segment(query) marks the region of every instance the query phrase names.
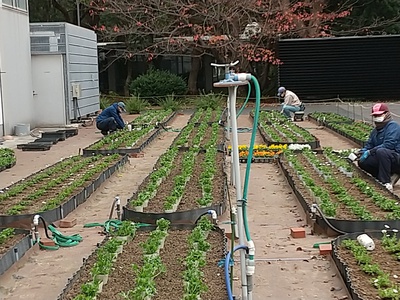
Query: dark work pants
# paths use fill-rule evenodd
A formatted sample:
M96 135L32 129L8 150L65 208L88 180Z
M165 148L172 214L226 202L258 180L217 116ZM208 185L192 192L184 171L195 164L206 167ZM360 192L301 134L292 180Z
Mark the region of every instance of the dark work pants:
M113 116L108 118L101 121L96 122L96 125L99 130L104 131L116 131L117 127L117 124Z
M358 162L359 167L369 173L383 183L383 184L391 182L391 174L400 172L399 154L392 150L384 148L378 148L374 155L370 155L362 162Z

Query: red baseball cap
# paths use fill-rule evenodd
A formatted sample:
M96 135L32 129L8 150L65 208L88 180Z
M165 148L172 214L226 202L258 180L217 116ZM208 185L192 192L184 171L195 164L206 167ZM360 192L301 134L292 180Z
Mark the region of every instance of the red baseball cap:
M374 105L373 104L372 111L371 115L380 115L384 113L389 111L389 110L388 106L384 103L378 103Z

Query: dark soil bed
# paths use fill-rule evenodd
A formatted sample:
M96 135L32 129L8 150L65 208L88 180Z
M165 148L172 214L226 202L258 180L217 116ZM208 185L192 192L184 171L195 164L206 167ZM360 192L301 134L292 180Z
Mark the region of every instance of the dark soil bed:
M185 211L193 209L200 208L197 199L202 198L202 189L200 183L200 176L202 171L202 167L201 163L204 159L204 153L199 153L197 160L200 163L196 163L197 167L195 173L194 171L192 175L191 180L187 183L185 191L177 210L180 211ZM216 162L217 170L213 180L213 204L218 204L223 202L224 192L225 179L225 175L222 166L224 162L224 153L218 153L216 158Z
M185 269L184 260L189 250L188 241L188 237L191 232L190 230L170 230L163 249L160 252L160 257L166 268L166 272L156 277L155 282L157 290L157 294L151 298L155 300L176 299L183 299L184 289L183 280L182 276ZM104 285L101 293L97 295L96 299L103 300L120 300L124 299L119 295L122 292L126 292L135 288L135 277L132 266L134 264L140 267L143 263L143 257L142 248L138 245L149 237L150 232L144 232L140 231L136 233L134 240L125 245L122 252L114 263L111 271L109 275L108 283ZM207 265L201 268L204 273L204 282L208 287L208 291L201 295L201 299L208 300L225 300L227 297L223 273L223 268L218 267L218 262L224 258L224 239L222 234L215 231L211 231L207 240L211 245L210 249L207 253ZM96 260L96 255L93 255L82 269L80 278L76 280L64 299L68 300L72 300L79 294L81 285L92 280L90 273L91 267Z
M121 156L115 155L113 159L111 156L100 156L96 161L92 161L91 157L83 158L51 175L39 180L35 180L35 183L25 188L19 193L1 200L0 214L5 215L10 214L17 215L15 214L33 213L41 210L45 203L58 195L72 183L76 180L81 177L93 168L100 164L105 163L105 160L109 160L106 167L103 168L94 174L82 185L76 188L70 195L70 196L74 195L82 189L86 183L95 180L106 168L111 166L121 159ZM49 184L65 174L68 174L67 178L62 181L58 182L51 188L47 188L48 184ZM20 204L24 206L24 208L19 210L18 213L10 213L10 209L16 205ZM85 166L78 170L71 171L80 161L84 161L88 162ZM27 181L35 178L35 174L14 185L22 185ZM41 190L44 190L41 194L36 196L34 194ZM67 196L65 200L70 199ZM11 189L14 186L10 186Z
M134 145L130 144L123 143L116 148L117 149L125 149L138 148L148 141L148 139L159 129L154 129L140 137L135 141ZM85 149L90 150L96 151L97 150L114 150L110 148L112 145L112 143L108 143L103 145L99 148L96 147L96 143L91 146Z
M341 172L337 167L327 164L332 170L335 178L340 182L341 186L346 188L348 196L350 195L361 203L374 218L378 220L385 220L388 212L384 211L373 202L372 198L363 193L358 189L356 185L351 182L351 179ZM320 176L306 158L306 157L301 154L297 154L297 156L300 160L302 165L312 177L317 186L319 186L329 191L331 201L338 204L335 218L343 220L360 220L349 208L338 199L330 184L325 182L322 176ZM282 163L292 177L298 190L304 197L307 203L310 205L314 202L314 197L299 179L294 169L290 167L286 160L282 157ZM366 181L371 183L371 185L383 195L390 198L395 199L392 193L391 193L383 187L379 186L369 178L364 177L355 167L353 173L357 176L364 179ZM328 164L329 162L324 154L317 154L318 159Z
M15 234L15 235L7 239L4 243L0 244L0 257L4 255L6 253L12 248L21 240L25 237L23 234Z
M341 261L347 265L352 285L355 291L364 300L384 299L378 296L378 289L373 286L373 281L377 276L369 275L362 271L361 266L356 261L352 252L343 246L339 246L338 251L338 255ZM390 254L383 248L380 240L374 238L375 250L367 252L372 258L372 264L378 264L379 266L385 273L390 274L390 281L395 284L400 285L400 262L396 260L394 256Z

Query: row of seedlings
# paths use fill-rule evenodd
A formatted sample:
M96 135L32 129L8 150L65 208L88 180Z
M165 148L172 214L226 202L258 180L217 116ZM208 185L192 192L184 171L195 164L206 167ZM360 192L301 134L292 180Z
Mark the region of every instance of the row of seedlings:
M120 155L116 155L105 156L99 155L90 157L74 156L63 160L20 181L8 187L4 188L0 194L0 201L1 205L0 210L0 215L9 215L30 214L47 211L55 208L82 189L86 187L88 183L94 181L103 171L121 161L122 159Z
M381 232L370 233L371 238L374 246L367 249L363 243L358 241L359 234L351 234L342 236L334 242L334 259L349 289L349 291L353 299L371 300L375 299L398 300L400 297L400 274L398 266L400 259L400 241L398 237L398 230L395 229L391 230L385 229Z
M128 221L123 221L111 235L107 236L99 246L88 258L84 260L83 264L79 271L70 279L68 284L58 298L58 299L69 300L89 300L96 299L102 291L104 286L109 282L109 276L113 269L113 265L121 254L125 245L134 239L137 229L136 224Z
M16 158L15 153L13 149L5 148L0 148L0 172L10 168L14 166L16 163Z
M156 166L156 170L150 175L146 185L143 185L138 192L128 204L128 208L132 208L137 211L152 212L163 212L170 213L179 210L188 210L208 205L213 201L216 191L212 191L212 186L216 186L213 180L215 172L222 175L223 153L218 153L216 144L221 135L218 124L208 124L213 114L212 110L206 110L203 116L199 126L194 126L195 122L189 123L183 130L172 147L162 156ZM190 147L185 147L184 151L175 149L175 147L182 144L186 145L190 144ZM192 171L195 166L197 167L195 172ZM218 191L223 195L223 189ZM222 168L217 168L219 163ZM218 183L223 187L223 182ZM220 200L224 196L219 196ZM164 162L167 158L168 162ZM200 175L202 179L200 182Z
M94 153L98 150L105 150L128 149L138 148L161 129L156 129L157 123L162 123L170 119L173 113L172 110L151 110L145 112L139 116L131 123L132 128L131 132L126 125L125 130L121 130L107 136L96 142L84 149L84 154L87 155Z
M311 148L315 149L319 147L319 140L307 130L303 128L298 126L292 122L288 121L283 122L278 120L272 122L270 121L275 119L269 118L270 112L265 111L261 111L259 119L259 129L262 136L264 140L268 145L273 144L309 144Z
M143 300L176 299L193 300L202 298L220 300L227 298L223 276L219 276L222 270L217 264L224 256L224 241L222 233L213 230L213 225L207 217L202 217L194 228L190 229L180 228L170 228L169 220L159 219L155 230L147 231L138 231L134 240L125 246L122 253L114 264L107 285L103 286L102 292L98 294L97 299L115 299ZM136 252L131 252L134 248Z
M366 176L355 166L349 163L342 157L340 157L330 149L325 149L324 153L316 153L310 150L305 150L301 153L295 153L287 151L281 161L282 165L288 172L288 176L297 180L296 188L301 192L305 192L305 199L309 204L318 203L325 216L343 220L360 220L364 221L377 220L398 220L400 217L400 209L398 198L371 178Z
M314 112L308 115L310 120L324 126L349 139L363 147L368 139L370 134L374 127L372 124L360 121L356 121L345 116L334 113L318 112Z

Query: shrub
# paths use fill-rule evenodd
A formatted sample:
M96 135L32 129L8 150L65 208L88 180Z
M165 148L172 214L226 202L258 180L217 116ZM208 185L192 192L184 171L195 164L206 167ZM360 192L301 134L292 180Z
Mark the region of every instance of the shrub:
M160 96L164 97L172 94L181 95L186 93L187 87L186 82L182 78L167 71L160 70L150 69L147 73L140 76L133 81L130 86L130 90L132 94L147 98L148 97L155 97Z
M112 102L110 98L106 96L100 96L100 109L104 110L106 108L112 104Z
M158 100L158 105L165 110L169 110L170 109L174 111L176 111L180 109L182 104L181 101L175 98L174 95L170 95L160 100Z
M132 96L127 100L125 101L126 109L126 111L130 114L138 114L142 111L149 107L150 105L148 101L140 98L141 97L136 96Z
M222 106L223 102L223 95L219 94L210 93L208 94L203 94L197 99L193 101L195 101L194 104L197 108L202 108L204 109L209 108L216 109L221 106Z

